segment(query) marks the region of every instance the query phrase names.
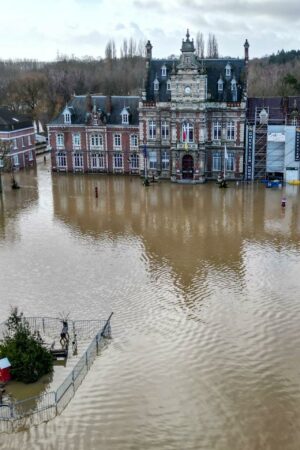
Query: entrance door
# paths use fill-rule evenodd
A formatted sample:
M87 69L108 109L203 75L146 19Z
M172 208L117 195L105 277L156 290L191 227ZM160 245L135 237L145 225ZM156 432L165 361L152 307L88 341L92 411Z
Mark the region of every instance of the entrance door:
M193 179L194 169L194 165L193 158L191 155L187 154L188 155L184 155L182 159L182 178L185 179Z

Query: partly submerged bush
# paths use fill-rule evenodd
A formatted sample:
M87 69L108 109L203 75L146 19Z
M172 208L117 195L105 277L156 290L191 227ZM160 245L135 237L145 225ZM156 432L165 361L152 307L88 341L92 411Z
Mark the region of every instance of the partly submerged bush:
M17 308L14 308L6 322L7 329L4 337L0 342L0 358L7 357L11 364L11 375L14 380L29 383L34 382L44 375L53 371L53 361L52 356L49 350L43 346L40 335L31 331L28 323L21 312L19 314Z

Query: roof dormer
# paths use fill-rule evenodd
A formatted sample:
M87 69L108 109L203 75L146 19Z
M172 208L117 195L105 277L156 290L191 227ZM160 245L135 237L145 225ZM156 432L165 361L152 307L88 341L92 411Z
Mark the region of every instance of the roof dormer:
M223 92L223 88L224 82L221 75L220 76L220 77L217 83L218 89L219 94L221 92Z
M225 76L226 78L230 78L231 76L231 66L229 62L228 62L225 67Z
M69 107L68 108L67 104L63 112L64 122L64 124L70 124L72 123L71 120L72 113Z
M128 109L124 107L122 110L120 116L121 114L122 124L127 125L129 124L129 114Z
M153 83L154 87L154 91L159 91L159 82L156 74L156 77Z
M167 68L165 64L163 64L161 68L161 75L162 77L166 77L167 75Z

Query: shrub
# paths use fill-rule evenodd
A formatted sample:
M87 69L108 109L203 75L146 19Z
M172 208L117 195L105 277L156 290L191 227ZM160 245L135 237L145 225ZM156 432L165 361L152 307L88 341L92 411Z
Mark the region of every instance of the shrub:
M14 380L29 383L37 381L43 375L51 373L53 369L53 360L50 351L43 346L42 341L39 334L31 331L28 323L21 312L19 314L17 308L13 308L6 324L7 330L4 337L0 343L0 358L7 357L11 364L11 375Z

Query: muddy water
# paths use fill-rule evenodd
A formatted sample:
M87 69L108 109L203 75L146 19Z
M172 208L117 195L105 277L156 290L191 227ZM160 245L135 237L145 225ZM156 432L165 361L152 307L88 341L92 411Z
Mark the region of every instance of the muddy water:
M25 449L185 450L212 449L217 450L300 449L300 192L298 186L288 186L283 192L259 186L235 186L223 191L213 184L198 186L177 186L167 182L144 188L138 178L51 175L48 166L40 163L37 172L16 175L23 188L12 193L7 183L0 209L0 254L1 318L5 318L11 305L17 305L30 315L56 315L58 311L70 312L74 318L91 318L115 313L112 325L114 339L94 364L76 395L62 415L51 422L11 436L1 436L0 449ZM287 207L283 211L279 202L284 194L287 198ZM96 184L99 189L99 199L93 197Z

